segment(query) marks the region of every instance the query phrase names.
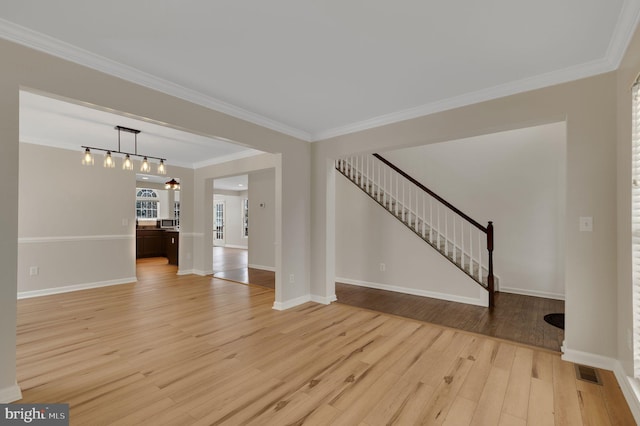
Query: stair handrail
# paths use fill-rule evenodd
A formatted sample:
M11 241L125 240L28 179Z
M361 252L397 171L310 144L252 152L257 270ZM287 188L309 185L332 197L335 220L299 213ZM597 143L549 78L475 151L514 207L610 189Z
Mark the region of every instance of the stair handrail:
M395 165L377 153L373 153L372 155L377 158L395 171L427 193L451 210L485 233L488 233L488 229L476 221L446 200L419 182Z
M487 288L489 299L489 308L493 308L495 304L494 294L495 292L495 283L493 269L494 232L493 222L489 221L486 227L476 221L439 195L434 192L408 174L385 158L377 153L373 153L372 155L409 181L441 203L453 212L475 227L486 234L486 245L488 254L487 275Z

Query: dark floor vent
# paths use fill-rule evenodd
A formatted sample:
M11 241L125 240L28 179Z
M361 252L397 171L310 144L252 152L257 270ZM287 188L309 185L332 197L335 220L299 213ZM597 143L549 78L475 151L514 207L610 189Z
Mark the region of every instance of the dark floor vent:
M576 371L576 375L577 379L599 385L603 385L599 375L598 371L594 368L582 365L575 364Z

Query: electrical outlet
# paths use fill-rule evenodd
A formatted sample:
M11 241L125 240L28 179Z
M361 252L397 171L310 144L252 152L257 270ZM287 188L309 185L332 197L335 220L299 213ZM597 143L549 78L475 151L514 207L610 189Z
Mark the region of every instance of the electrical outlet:
M379 269L381 272L385 272L386 271L386 267L385 263L380 263L379 265Z
M37 276L39 273L39 267L37 266L32 266L29 268L29 272L30 276Z
M290 274L289 277L289 283L293 284L294 282L294 274Z

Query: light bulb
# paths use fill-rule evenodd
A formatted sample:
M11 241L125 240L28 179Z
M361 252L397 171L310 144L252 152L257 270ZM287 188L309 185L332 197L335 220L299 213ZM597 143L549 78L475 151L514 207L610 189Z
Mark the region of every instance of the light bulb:
M115 164L110 151L107 151L107 153L105 156L104 163L104 167L107 168L114 168L115 166Z
M126 156L123 162L123 167L122 165L123 170L129 170L129 171L133 170L133 163L131 159L129 154L126 154Z
M157 173L161 175L166 175L166 168L163 160L160 160L160 162L157 169Z
M143 161L141 167L141 171L146 173L150 172L150 166L147 158L146 155L143 159Z
M92 165L94 164L94 160L89 148L86 148L83 155L82 161L82 165Z

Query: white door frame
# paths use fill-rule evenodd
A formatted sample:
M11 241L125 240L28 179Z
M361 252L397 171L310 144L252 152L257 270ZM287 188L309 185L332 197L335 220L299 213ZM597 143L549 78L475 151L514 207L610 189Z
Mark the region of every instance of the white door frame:
M225 236L226 232L226 204L225 200L214 200L213 211L213 246L225 246L226 242ZM222 216L221 222L222 223L218 224L218 212L221 212ZM218 206L222 206L219 211Z

